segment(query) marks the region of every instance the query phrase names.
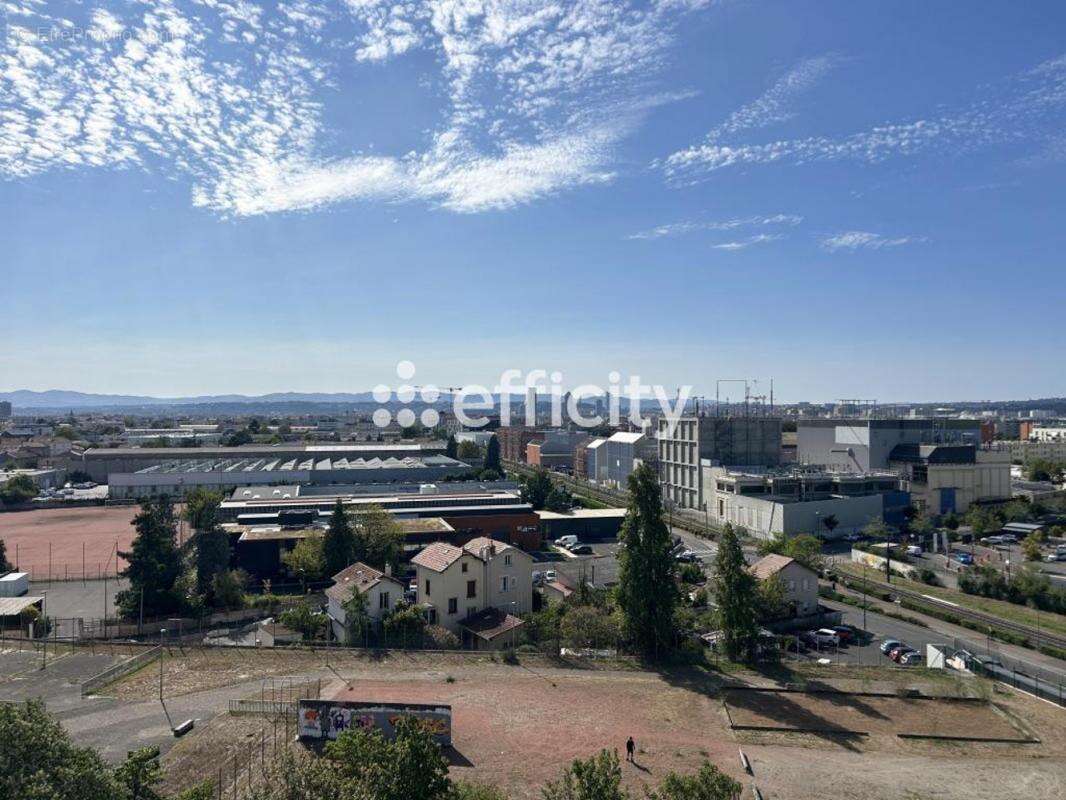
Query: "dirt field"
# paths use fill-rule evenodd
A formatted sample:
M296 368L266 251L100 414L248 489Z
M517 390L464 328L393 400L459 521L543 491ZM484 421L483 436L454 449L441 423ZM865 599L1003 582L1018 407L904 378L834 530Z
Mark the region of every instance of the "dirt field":
M51 578L82 577L84 547L84 566L88 578L98 577L102 572L114 576L116 567L116 550L127 550L135 533L130 524L138 509L132 506L105 507L101 506L0 513L0 537L5 541L8 557L14 563L17 557L19 569L31 572L33 580L47 580L49 573L49 549L51 549ZM118 559L119 569L125 561Z
M991 739L1029 739L1027 735L1013 726L1005 715L986 702L820 693L814 694L749 691L726 691L724 700L733 726L760 726L799 731L831 731L890 736L906 734L969 737Z
M927 732L968 727L990 737L994 732L1017 736L1007 719L983 705L889 698L806 699L812 696L766 693L756 701L729 704L730 711L779 721L797 713L880 733L866 737L781 733L759 734L731 730L724 701L723 675L694 670L658 671L556 668L536 659L511 667L484 657L394 654L377 660L350 653L333 653L326 668L324 653L202 652L172 655L165 663L167 697L232 685L233 697L255 696L262 676L285 675L322 678L324 695L369 700L450 703L453 709L454 777L499 784L515 800L539 797L539 786L557 776L571 759L589 756L604 747L621 749L628 734L638 741L638 766L625 766L626 781L639 797L642 784L655 785L668 771L692 772L706 758L750 787L753 777L741 774L737 750L741 745L755 766L754 781L767 798L956 798L970 800L1063 796L1066 789L1066 712L1018 694L996 694L993 699L1042 740L1040 744L947 743L896 738L896 731ZM856 691L889 691L898 671L852 671L830 667L819 677L821 684ZM152 697L159 677L154 669L128 677L107 693L126 699ZM225 727L243 729L256 723L235 723L224 713L183 740L167 759L176 759L201 736L226 739ZM956 683L914 671L906 679L930 692L945 690ZM766 686L766 676L732 674L728 677ZM180 770L187 775L191 762L186 757Z

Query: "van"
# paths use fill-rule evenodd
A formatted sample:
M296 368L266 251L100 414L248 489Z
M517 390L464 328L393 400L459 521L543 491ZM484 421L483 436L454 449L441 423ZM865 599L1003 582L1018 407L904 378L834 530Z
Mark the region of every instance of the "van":
M560 547L569 548L579 543L579 538L575 535L565 535L555 540L554 544Z
M906 547L906 554L909 556L922 556L922 547L915 545L911 545Z

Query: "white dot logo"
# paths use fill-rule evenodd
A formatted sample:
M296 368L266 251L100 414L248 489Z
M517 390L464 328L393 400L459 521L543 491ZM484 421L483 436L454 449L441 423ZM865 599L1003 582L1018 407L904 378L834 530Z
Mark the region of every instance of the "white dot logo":
M418 386L410 382L416 374L416 367L410 360L399 361L396 367L397 377L404 382L395 391L396 401L405 406L412 404L416 398L427 404L436 403L440 397L440 389L434 385ZM431 428L437 426L440 421L440 415L434 408L425 408L418 416L412 408L402 408L395 414L395 420L402 428L409 428L419 420L424 427ZM381 428L386 428L393 422L393 413L387 408L377 408L371 417L375 425ZM388 386L380 383L371 391L375 402L383 405L392 399L394 391Z

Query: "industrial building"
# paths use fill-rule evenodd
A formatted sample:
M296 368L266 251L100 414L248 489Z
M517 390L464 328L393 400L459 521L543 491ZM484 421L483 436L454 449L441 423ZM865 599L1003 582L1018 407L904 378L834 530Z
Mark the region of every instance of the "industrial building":
M768 417L694 415L683 417L674 422L664 417L659 419L657 432L659 471L664 499L680 508L701 510L705 507L702 491L701 464L705 459L718 464L768 467L781 464L782 428L780 419Z
M445 454L446 442L425 443L369 443L303 444L282 443L270 445L247 445L239 447L224 447L204 446L200 447L150 448L125 447L115 448L92 448L70 458L69 469L85 471L96 483L108 483L111 473L136 473L149 467L175 461L200 461L231 459L278 461L284 463L293 460L303 462L309 459L379 459L415 457Z
M464 462L441 455L373 458L321 457L317 453L295 458L210 458L202 460L175 460L149 466L134 473L112 472L108 477L110 494L113 499L139 498L163 495L180 496L196 488L228 490L234 487L254 485L386 483L392 481L429 483L469 472L471 467Z
M909 419L824 419L800 420L797 424L797 459L799 463L842 470L862 472L888 468L893 450L899 445L936 444L958 443L976 446L981 444L980 421L948 419Z
M586 433L580 431L558 430L547 430L540 432L540 438L529 442L526 446L525 461L531 465L565 472L569 472L573 469L574 454L578 445L582 444L590 438Z
M392 492L381 488L372 493L356 485L319 485L257 486L240 488L221 504L221 515L225 520L251 526L284 525L298 512L311 512L298 518L307 524L326 523L338 499L352 512L368 505L379 506L400 520L411 519L440 518L452 528L455 534L444 537L461 543L476 536L484 536L517 545L528 550L537 550L541 543L540 521L530 505L522 501L515 489L464 486L461 491L449 491L447 483L440 486L425 486L419 491L405 491L408 487L397 485Z
M889 459L890 465L899 470L903 478L903 488L909 492L914 505L930 514L964 513L972 503L994 502L1008 500L1012 495L1009 452L998 449L984 449L969 445L924 445L908 444L895 446Z
M898 523L902 521L902 513L909 503L909 496L900 490L900 476L890 472L862 474L823 471L814 469L784 469L761 472L717 466L706 460L702 468L703 494L707 501L706 515L709 522L718 525L729 523L757 537L769 539L777 535L811 534L834 539L859 531L871 522L884 521Z

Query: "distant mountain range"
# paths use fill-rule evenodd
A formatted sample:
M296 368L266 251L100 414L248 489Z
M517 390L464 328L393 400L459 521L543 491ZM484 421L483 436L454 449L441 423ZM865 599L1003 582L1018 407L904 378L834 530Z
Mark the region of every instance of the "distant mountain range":
M248 404L252 405L305 403L328 404L360 404L373 402L372 392L350 393L309 393L287 392L252 396L235 394L182 397L159 397L128 395L98 394L64 390L51 390L43 391L17 390L10 392L0 392L0 400L9 400L16 409L73 409L129 407L133 408L185 406L189 405Z

